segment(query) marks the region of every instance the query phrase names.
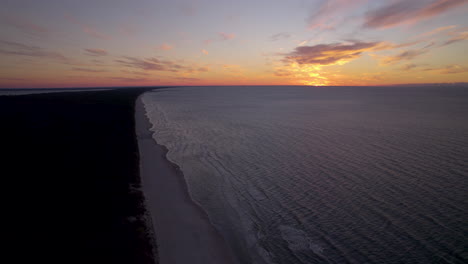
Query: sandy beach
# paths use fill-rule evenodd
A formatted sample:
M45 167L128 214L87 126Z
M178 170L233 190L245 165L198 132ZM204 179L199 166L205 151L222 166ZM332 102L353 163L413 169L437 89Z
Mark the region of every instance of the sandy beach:
M236 263L223 238L210 223L206 213L191 200L182 172L173 164L166 159L167 150L152 138L151 125L147 119L143 104L140 98L136 100L136 109L135 114L137 135L140 154L140 172L143 192L146 198L147 209L151 214L156 237L160 264L180 264L178 263L205 264Z

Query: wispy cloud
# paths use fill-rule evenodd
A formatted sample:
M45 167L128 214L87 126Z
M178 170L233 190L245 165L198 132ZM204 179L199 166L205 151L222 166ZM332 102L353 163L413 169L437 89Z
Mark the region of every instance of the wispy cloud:
M453 32L450 34L451 36L452 37L440 45L441 46L446 46L460 41L467 40L468 40L468 31L465 31L461 32Z
M176 64L170 65L159 60L160 59L154 58L141 59L139 58L126 56L121 59L115 61L125 66L136 68L144 70L165 71L177 72L182 66Z
M107 72L104 70L94 69L86 68L72 68L73 71L85 72L92 73L98 73Z
M283 39L287 39L291 37L291 34L286 32L283 32L275 34L271 36L270 35L270 40L273 41L275 41Z
M26 19L22 17L12 16L7 15L5 16L2 15L1 19L0 17L0 22L3 24L8 25L17 29L18 30L28 34L39 35L44 35L48 33L49 29L45 28L45 27L33 22Z
M57 52L51 52L39 47L27 45L15 42L6 41L0 40L0 54L16 56L24 56L49 59L56 61L63 62L68 62L68 59L63 55Z
M468 0L430 0L432 1L418 0L407 1L405 0L399 0L390 4L369 12L366 14L364 26L370 28L389 28L403 24L412 23L416 23L420 21L431 17L436 16L468 3Z
M147 76L152 75L150 74L145 72L131 71L125 70L121 70L122 73L124 73L132 75L136 75Z
M378 49L382 42L355 42L353 43L345 43L323 44L312 46L302 46L296 47L294 51L287 54L286 53L285 60L291 62L295 62L299 64L324 65L333 65L337 64L341 65L361 56L362 53L366 51L370 51Z
M237 36L233 33L229 33L219 32L218 34L221 38L221 40L230 40L235 38Z
M81 22L73 16L68 14L66 14L65 17L68 21L72 23L81 27L82 32L83 32L92 37L100 39L107 40L111 39L111 36L108 35L103 33L99 32L95 27L85 23Z
M349 13L356 8L362 3L367 2L367 0L323 0L318 9L310 14L310 15L307 19L308 29L333 29L344 20L345 16L339 13Z
M455 64L451 64L443 67L437 68L427 68L423 70L426 71L432 71L436 72L440 74L456 74L468 72L468 67Z
M237 36L233 33L218 32L216 38L207 39L202 42L206 45L208 45L214 42L225 41L234 39Z
M400 70L405 71L409 71L414 69L420 66L420 65L412 63L408 63L410 64L406 64L399 68Z
M116 80L126 82L142 82L148 80L145 78L140 78L124 77L112 77L109 79Z
M202 79L190 77L175 77L174 79L182 81L191 81L191 82L195 81L199 81Z
M175 47L169 44L165 43L163 44L159 46L158 45L158 49L167 51L170 50L171 50Z
M102 49L98 49L88 48L89 49L84 49L86 55L93 56L104 56L108 55L108 52L106 50Z
M124 24L119 27L119 31L125 35L129 37L132 37L136 35L137 33L136 27L130 24Z
M209 53L207 50L203 49L202 48L201 52L206 55L210 54Z
M415 49L413 50L408 50L401 52L396 55L392 56L386 56L381 59L381 64L385 65L398 63L402 61L405 61L412 60L419 56L428 52L430 50L426 49Z
M416 37L418 38L427 37L435 35L449 30L455 29L458 26L454 25L449 25L451 26L438 27L432 30L421 34Z
M155 58L144 58L144 59L133 57L126 56L121 59L115 61L122 65L142 70L151 71L159 71L179 73L186 73L203 72L208 71L208 67L203 67L196 64L185 65L168 60L161 59Z

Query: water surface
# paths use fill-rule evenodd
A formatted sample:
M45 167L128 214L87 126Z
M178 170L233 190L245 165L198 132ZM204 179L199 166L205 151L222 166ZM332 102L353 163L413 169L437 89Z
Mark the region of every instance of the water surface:
M169 149L168 158L180 166L185 176L191 196L208 214L211 221L222 234L243 263L468 263L468 89L461 87L257 87L191 87L163 89L144 94L143 100L154 130L154 139Z

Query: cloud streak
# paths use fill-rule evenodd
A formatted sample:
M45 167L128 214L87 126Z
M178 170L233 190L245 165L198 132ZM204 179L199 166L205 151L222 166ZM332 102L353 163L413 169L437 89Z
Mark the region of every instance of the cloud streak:
M110 79L119 81L128 82L142 82L148 80L145 78L140 78L124 77L111 77Z
M16 56L23 56L39 58L44 58L49 59L60 62L68 62L68 59L63 55L57 52L51 52L39 47L27 45L15 42L6 41L0 40L0 54Z
M439 15L454 9L468 3L468 0L434 0L430 1L418 0L409 1L401 0L372 11L368 12L365 18L364 27L380 29L389 28L404 24L413 23Z
M308 29L334 29L338 24L342 22L344 15L339 13L350 13L362 3L366 2L368 0L324 0L321 4L317 11L311 14L307 19Z
M18 30L28 34L37 35L43 35L49 33L49 30L46 28L30 21L23 18L18 17L14 16L4 16L4 17L0 19L0 21L4 24L9 25L17 29Z
M230 40L235 38L237 36L233 33L229 33L219 32L218 34L221 38L221 40Z
M105 56L109 54L108 53L106 50L102 49L97 49L87 48L89 49L84 49L86 55L91 56L97 57L101 56Z
M163 44L159 46L158 45L158 49L168 51L173 49L174 47L172 45L165 43Z
M312 46L297 46L293 52L286 54L285 61L290 62L295 62L299 64L321 65L323 66L336 64L341 65L359 57L360 57L363 52L377 50L382 43L380 42L356 42L348 44L343 43L327 44L323 44Z
M165 60L156 58L144 58L144 59L133 57L126 56L121 59L116 60L116 62L122 65L129 67L147 71L157 71L179 73L186 73L205 72L209 70L207 67L201 67L197 65L189 65L189 66L174 62L169 60Z
M278 33L271 36L270 37L269 39L272 41L277 41L283 39L287 39L291 37L291 34L290 33L282 32L280 33Z
M96 28L88 24L84 23L81 22L74 17L68 14L66 14L65 17L68 21L72 23L81 27L82 32L83 32L92 37L104 40L110 40L111 38L109 35L99 32Z
M209 39L204 40L203 43L206 45L208 45L216 41L225 41L234 39L237 36L233 33L218 32L218 36L217 38Z
M465 40L468 40L468 31L464 31L462 32L455 32L451 33L452 37L440 45L441 46L445 46L458 42Z
M76 67L71 69L74 71L84 72L91 73L99 73L106 72L105 70L101 70L86 68L78 68Z
M453 65L449 65L439 68L428 68L423 70L426 71L434 71L440 74L456 74L468 72L468 67L461 66L456 64L451 64Z
M398 54L394 56L387 56L382 59L381 62L384 65L393 64L398 63L402 61L407 61L412 60L419 56L428 52L430 50L426 49L422 49L416 50L409 50L401 52Z

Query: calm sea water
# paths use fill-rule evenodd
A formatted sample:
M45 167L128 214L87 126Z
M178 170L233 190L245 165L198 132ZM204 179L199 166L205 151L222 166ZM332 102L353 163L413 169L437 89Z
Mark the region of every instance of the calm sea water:
M206 211L215 227L221 232L242 263L468 263L468 88L442 87L422 88L392 87L192 87L157 90L143 95L143 101L154 130L154 139L169 149L168 158L180 166L185 176L191 196Z

